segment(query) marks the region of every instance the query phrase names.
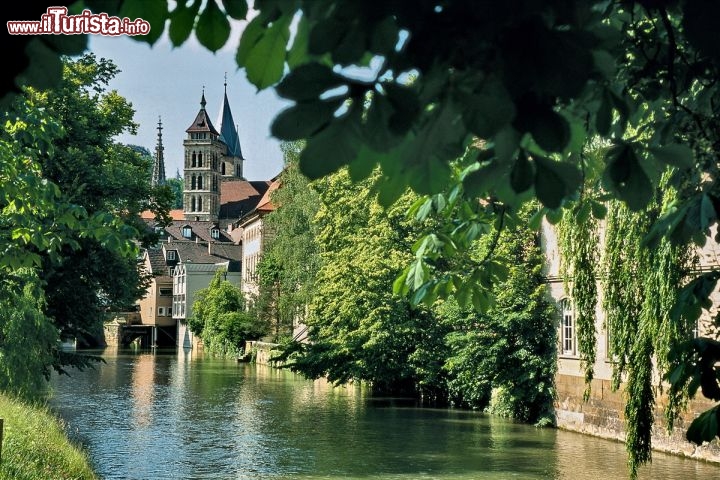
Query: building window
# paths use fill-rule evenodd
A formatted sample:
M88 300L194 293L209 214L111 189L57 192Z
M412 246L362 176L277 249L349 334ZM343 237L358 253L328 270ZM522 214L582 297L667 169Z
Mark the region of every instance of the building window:
M191 159L192 157L191 166L193 168L197 167L196 166L196 154L193 150L192 154Z
M176 259L175 252L174 250L169 250L167 251L166 252L167 260L173 261Z
M172 296L172 288L160 288L160 296Z
M203 198L201 197L198 198L197 207L197 211L203 211Z
M198 190L202 190L203 188L203 178L202 176L198 176L197 181L197 188Z
M561 300L560 304L561 308L561 350L563 355L570 356L576 356L576 343L575 320L575 316L573 306L571 300L567 298Z
M183 237L187 238L191 238L192 234L192 228L189 226L187 225L183 227L182 232Z
M203 166L203 157L202 152L199 152L198 155L198 167L202 168Z
M159 307L157 308L158 316L164 316L165 314L165 308L163 307Z
M211 237L214 239L219 239L219 229L217 228L212 228L210 234L211 232Z

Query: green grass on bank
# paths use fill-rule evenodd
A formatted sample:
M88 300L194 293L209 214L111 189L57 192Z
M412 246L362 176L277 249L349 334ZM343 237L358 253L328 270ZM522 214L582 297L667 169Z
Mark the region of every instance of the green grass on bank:
M82 450L68 440L60 421L45 408L30 406L0 394L0 418L4 418L4 436L2 446L2 457L0 461L0 480L70 480L98 479L93 471L87 456Z

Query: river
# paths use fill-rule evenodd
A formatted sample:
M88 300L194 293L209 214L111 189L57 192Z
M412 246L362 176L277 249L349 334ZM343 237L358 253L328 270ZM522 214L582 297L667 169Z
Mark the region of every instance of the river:
M358 386L334 388L323 381L310 381L288 371L184 352L106 351L102 353L105 362L94 369L53 377L51 408L64 419L70 436L85 446L101 478L108 479L464 479L568 479L627 478L626 459L623 444L564 431L536 428L472 411L422 408L402 399L374 399ZM703 479L720 477L720 467L655 452L653 465L641 468L641 478Z

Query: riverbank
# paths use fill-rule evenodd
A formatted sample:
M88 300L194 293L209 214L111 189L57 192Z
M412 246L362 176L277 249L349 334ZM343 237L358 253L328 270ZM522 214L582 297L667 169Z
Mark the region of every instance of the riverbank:
M0 418L4 418L4 436L2 444L2 455L0 463L0 480L45 480L49 478L60 480L68 479L87 480L94 480L98 478L93 471L86 453L69 441L63 429L61 422L44 407L31 406L0 394Z

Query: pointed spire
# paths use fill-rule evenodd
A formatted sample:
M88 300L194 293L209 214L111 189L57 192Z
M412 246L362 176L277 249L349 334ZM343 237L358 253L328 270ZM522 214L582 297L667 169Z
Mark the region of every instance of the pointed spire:
M225 92L222 105L216 122L220 128L220 139L227 145L227 155L231 157L235 157L240 159L244 159L242 154L237 126L234 121L227 96L227 76L225 76Z
M164 185L166 180L165 174L164 155L164 147L162 143L162 130L163 130L161 117L159 115L158 126L157 125L158 134L157 143L155 151L155 157L153 165L152 177L151 181L153 186Z
M220 135L212 124L209 118L205 107L207 103L205 98L204 91L205 87L203 85L203 90L200 104L201 108L191 126L186 129L186 133L199 132L209 132L216 135Z

